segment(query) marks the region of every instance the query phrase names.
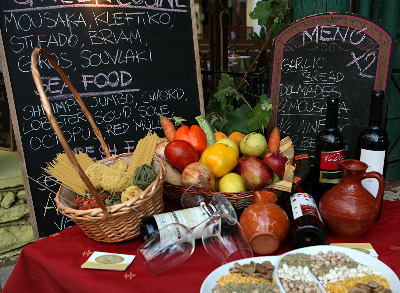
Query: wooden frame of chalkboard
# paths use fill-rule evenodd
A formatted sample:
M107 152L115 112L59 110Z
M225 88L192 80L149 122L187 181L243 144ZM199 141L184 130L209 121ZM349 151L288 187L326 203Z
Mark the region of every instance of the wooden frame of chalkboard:
M0 71L0 150L15 151L16 148L14 135L10 113L8 104L7 97L6 89L4 81L3 75Z
M53 200L60 184L44 174L43 168L63 150L50 126L42 108L39 97L31 75L30 57L34 47L40 47L51 53L79 93L95 120L112 154L133 152L138 140L146 135L149 129L156 131L160 137L164 135L159 122L159 113L171 118L175 116L185 118L194 123L197 115L205 115L195 13L193 0L157 1L150 3L142 0L136 1L96 0L83 2L78 0L64 1L45 0L41 1L21 1L5 0L0 2L0 54L17 146L21 160L22 171L34 234L36 240L71 226L73 222L59 213ZM53 107L53 111L72 150L85 152L94 160L104 159L100 145L82 111L57 73L45 58L40 58L39 67L46 93Z
M338 96L340 101L338 123L339 130L344 136L347 143L346 158L355 158L357 139L368 124L371 95L372 90L385 90L382 125L385 125L387 109L387 91L390 78L394 46L392 37L383 29L369 20L352 14L326 13L304 18L292 24L278 35L274 40L273 57L270 79L270 94L274 109L274 124L281 130L282 134L290 136L297 152L309 154L313 163L314 142L316 136L324 127L326 108L326 98L330 96Z

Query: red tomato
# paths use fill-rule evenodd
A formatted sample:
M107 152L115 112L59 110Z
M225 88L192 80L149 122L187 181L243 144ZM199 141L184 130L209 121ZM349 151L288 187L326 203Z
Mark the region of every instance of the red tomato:
M185 169L186 166L192 163L199 161L199 156L197 152L194 148L189 142L182 140L175 140L168 143L165 149L164 155L169 162L173 165L181 172Z

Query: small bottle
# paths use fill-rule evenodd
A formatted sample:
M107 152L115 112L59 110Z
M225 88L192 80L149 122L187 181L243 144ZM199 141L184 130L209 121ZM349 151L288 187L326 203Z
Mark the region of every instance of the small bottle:
M279 197L279 203L286 212L291 222L289 232L289 238L292 244L295 249L303 247L318 245L325 245L327 242L326 230L321 216L316 203L313 197L306 193L299 192L294 194L287 193Z
M346 143L344 137L338 132L337 123L339 102L338 98L327 98L327 105L325 128L317 135L315 143L314 159L313 178L312 186L314 199L318 204L323 194L332 187L341 181L341 173L337 164L337 163L345 158L345 153Z
M378 90L374 90L372 93L371 107L370 111L369 124L368 128L358 137L357 146L357 158L368 165L367 172L377 171L384 176L386 169L387 152L389 143L388 135L381 126L382 112L382 108L384 96L384 91ZM379 184L377 180L372 178L362 180L362 185L376 198L378 192ZM380 216L380 212L378 213L378 220Z
M191 228L195 227L201 224L206 224L206 220L210 218L216 212L216 208L210 204L201 204L200 206L156 215L146 217L141 220L140 225L141 239L145 241L153 234L164 227L169 224L175 223L179 223ZM194 229L194 235L196 239L201 238L203 229Z

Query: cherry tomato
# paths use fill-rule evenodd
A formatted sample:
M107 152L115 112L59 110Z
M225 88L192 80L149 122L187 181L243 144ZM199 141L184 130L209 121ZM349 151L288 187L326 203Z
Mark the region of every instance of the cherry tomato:
M173 140L167 144L164 154L167 160L173 165L181 172L185 169L186 166L192 163L199 161L199 156L197 152L194 148L189 142L182 140Z

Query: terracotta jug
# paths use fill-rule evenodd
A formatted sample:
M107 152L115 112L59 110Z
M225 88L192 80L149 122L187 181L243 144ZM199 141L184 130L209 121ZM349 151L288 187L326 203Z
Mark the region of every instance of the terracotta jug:
M260 255L265 255L270 254L276 251L287 236L289 229L289 219L283 209L277 205L277 197L272 191L256 191L253 196L253 204L246 208L241 215L239 222L242 226L249 245L254 252Z
M337 162L342 174L342 178L341 182L325 192L319 203L320 212L328 231L335 239L343 241L354 241L360 238L373 224L378 215L383 196L384 188L384 179L382 175L377 172L366 172L368 165L363 162L356 160L349 159ZM376 199L364 188L361 181L366 178L374 178L378 180L379 184L379 189Z

